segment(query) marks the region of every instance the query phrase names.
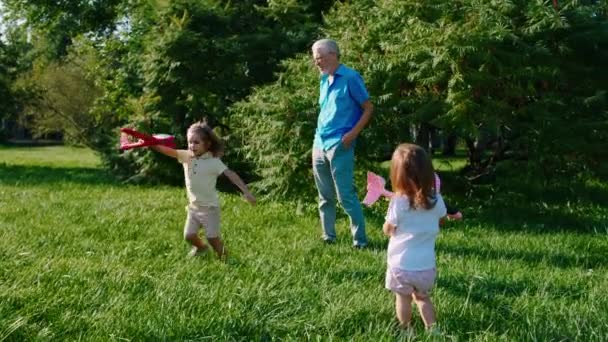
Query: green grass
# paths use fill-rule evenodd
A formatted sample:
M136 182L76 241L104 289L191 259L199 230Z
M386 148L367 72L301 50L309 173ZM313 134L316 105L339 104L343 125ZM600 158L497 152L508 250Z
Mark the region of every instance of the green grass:
M89 150L60 147L20 148L0 148L0 341L49 340L292 340L321 339L375 341L399 339L391 294L383 289L387 240L380 233L384 203L366 210L371 246L364 252L351 249L346 217L340 216L338 244L326 247L319 242L319 226L313 198L304 198L300 204L264 202L253 208L234 195L222 194L222 232L233 257L229 264L222 264L210 256L187 260L188 245L181 239L186 198L182 187L120 185L98 167L98 160ZM433 296L444 337L438 340L510 341L519 340L562 340L599 341L608 339L608 279L606 269L608 250L608 184L596 179L568 180L539 192L520 183L507 188L453 184L450 169L444 169L445 196L465 212L465 222L445 225L437 244L439 278ZM419 339L426 340L419 317L414 317Z

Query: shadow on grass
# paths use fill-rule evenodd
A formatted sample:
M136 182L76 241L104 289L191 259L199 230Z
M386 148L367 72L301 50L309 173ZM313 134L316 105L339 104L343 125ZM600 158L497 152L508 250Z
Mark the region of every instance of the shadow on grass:
M510 304L511 298L520 297L526 295L547 297L559 299L564 298L575 300L582 298L587 289L559 284L534 281L529 279L523 280L516 280L507 278L491 277L467 277L452 275L447 272L441 272L437 279L437 286L452 294L465 299L474 303L478 303L493 309L501 308L507 300Z
M491 230L502 232L518 232L536 234L553 234L559 232L569 232L583 234L608 234L608 223L605 218L606 214L605 209L599 209L597 203L593 205L580 202L570 206L566 199L562 203L556 202L552 203L553 207L546 207L532 200L510 201L500 201L480 203L479 199L468 201L461 199L453 201L454 196L446 201L458 207L464 216L464 221L453 223L449 222L439 228L443 230L462 225L469 226L478 226ZM371 229L377 228L381 229L384 222L384 214L378 210L366 210L365 214L367 225Z
M350 269L332 270L327 274L329 279L335 284L353 283L360 284L372 280L376 283L381 284L384 280L384 274L382 269L356 269L348 268Z
M478 225L499 231L510 232L528 232L538 234L551 234L557 232L573 232L587 234L606 233L608 229L605 217L607 212L602 207L608 206L608 188L599 184L592 184L583 179L563 179L553 182L530 182L514 179L507 181L492 180L492 184L472 184L465 181L454 172L442 172L442 193L446 203L459 208L464 213L464 225Z
M453 296L458 297L462 307L456 315L460 316L456 319L446 318L446 325L458 332L464 323L468 331L481 331L491 329L496 334L513 335L513 323L530 317L528 312L520 310L522 303L540 303L568 301L577 302L584 301L588 289L550 282L535 281L532 277L525 279L510 279L506 277L471 277L460 275L453 275L446 272L440 272L437 281L438 288ZM540 333L537 329L529 337L539 334L543 335L541 340L572 340L572 338L563 338L552 324L546 325L545 320L537 318L537 322L520 322L520 326L525 328L531 324L543 326Z
M0 162L0 184L9 185L39 185L59 183L69 183L99 185L117 185L121 184L116 180L107 172L100 169L79 167L59 168L44 166L31 166L9 165Z
M482 202L477 198L467 201L458 201L465 204L460 206L465 218L465 225L468 220L471 224L475 224L499 231L510 232L527 232L537 234L550 234L558 232L574 232L584 234L605 233L608 229L605 217L606 212L601 209L598 202L577 198L569 198L564 196L558 199L542 197L531 194L516 193L518 194L502 195L498 194L486 202ZM608 197L605 192L602 196Z
M605 251L598 247L588 246L584 248L589 252L585 255L573 256L561 253L528 251L516 250L500 250L478 247L459 246L449 245L442 245L437 247L441 254L446 253L458 257L469 257L474 256L484 259L521 261L534 267L544 263L550 266L561 268L569 268L592 269L604 266L606 263Z
M512 206L513 213L497 210L496 208L490 209L473 218L472 222L498 231L511 232L526 232L536 234L551 234L559 232L570 232L582 234L589 234L606 233L608 230L608 225L604 217L591 217L591 214L573 213L565 213L564 209L546 210L541 209L534 211L533 208L529 208Z
M37 185L61 183L68 183L88 185L123 185L125 183L113 176L110 172L103 169L82 167L60 167L38 166L8 165L0 162L0 185ZM240 194L241 192L237 187L222 176L218 178L218 191L233 194ZM143 188L154 187L159 184L151 183L144 183L128 183ZM183 187L183 182L176 186Z

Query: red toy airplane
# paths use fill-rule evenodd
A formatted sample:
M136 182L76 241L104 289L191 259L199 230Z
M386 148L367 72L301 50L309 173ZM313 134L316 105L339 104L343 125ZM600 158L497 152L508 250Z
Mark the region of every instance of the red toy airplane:
M121 128L120 149L123 150L127 150L135 148L144 147L154 145L162 145L174 148L176 147L174 140L174 136L169 135L165 134L158 134L150 135L142 133L130 128ZM134 138L138 140L135 141L131 140Z

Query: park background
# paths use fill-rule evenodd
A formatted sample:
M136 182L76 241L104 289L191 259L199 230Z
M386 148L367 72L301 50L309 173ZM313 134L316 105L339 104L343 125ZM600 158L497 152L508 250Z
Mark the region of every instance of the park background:
M442 178L445 197L464 212L464 222L446 224L437 245L439 277L434 297L445 340L605 340L608 336L607 314L608 188L606 163L608 134L608 4L604 1L445 1L307 1L303 0L241 1L184 0L32 1L2 0L1 4L0 76L0 340L70 340L167 339L171 340L322 339L385 340L399 338L391 296L383 288L386 241L379 232L386 203L365 210L372 247L361 252L350 249L346 217L340 217L338 245L321 246L309 156L318 112L318 73L310 60L310 44L320 37L331 37L340 44L343 62L362 73L375 106L375 116L357 143L357 185L363 195L366 169L387 175L386 161L396 143L413 141L429 149ZM118 153L119 127L173 134L182 147L188 125L205 117L228 143L224 162L248 181L262 200L255 209L245 205L228 184L221 184L224 234L234 258L227 266L210 258L184 260L187 247L181 239L185 200L180 164L144 149ZM61 146L24 146L51 140Z

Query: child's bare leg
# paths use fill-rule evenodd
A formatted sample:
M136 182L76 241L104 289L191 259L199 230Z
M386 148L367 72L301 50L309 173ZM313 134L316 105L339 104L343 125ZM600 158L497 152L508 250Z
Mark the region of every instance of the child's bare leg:
M412 300L412 295L405 295L396 293L396 314L402 328L407 328L410 326L410 322L412 314L412 306L411 308Z
M222 238L217 237L215 238L208 238L208 240L210 244L213 248L218 256L221 260L225 261L227 257L227 251L221 239Z
M427 329L433 326L435 322L435 311L429 295L427 294L414 293L413 296L422 318Z
M197 234L193 234L191 235L187 235L185 238L190 244L196 247L201 250L207 248L207 247Z

